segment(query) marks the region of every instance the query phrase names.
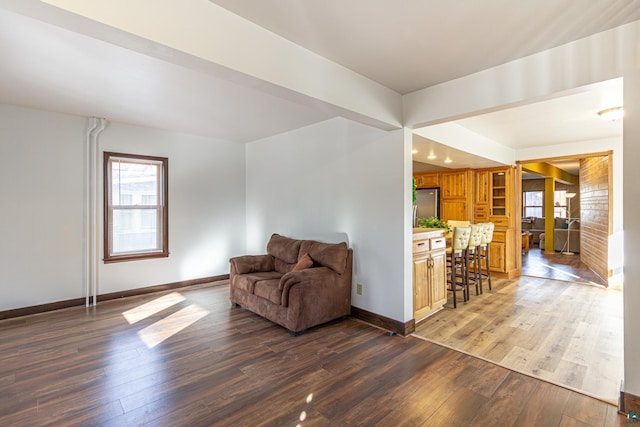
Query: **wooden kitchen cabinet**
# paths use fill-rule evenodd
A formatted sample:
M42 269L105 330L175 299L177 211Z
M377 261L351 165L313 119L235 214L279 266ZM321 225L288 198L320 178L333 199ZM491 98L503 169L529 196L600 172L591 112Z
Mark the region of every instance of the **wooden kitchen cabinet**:
M515 227L515 210L513 197L515 192L514 173L514 168L509 167L505 168L495 169L490 171L490 179L489 194L490 198L489 211L489 220L498 226L509 227Z
M521 265L520 242L516 237L520 238L520 197L521 191L519 166L503 166L494 168L445 170L441 171L415 174L417 182L419 175L422 179L423 188L440 187L440 219L446 222L450 220L469 221L473 223L491 222L495 224L494 239L490 246L490 267L492 271L507 277L514 277L520 274ZM427 298L426 294L419 297ZM416 268L427 267L421 265Z
M485 170L475 170L474 173L474 203L477 205L488 205L489 203L490 172L491 171Z
M453 171L441 172L440 177L441 197L444 199L467 199L467 195L470 194L470 188L469 170L455 170Z
M414 318L416 322L421 320L441 309L447 301L446 280L446 243L444 229L414 229L413 256L413 292Z
M501 231L494 230L493 240L489 245L489 266L492 271L497 271L501 272L505 271L506 262L505 264L506 255L505 232Z
M440 186L439 177L439 172L429 172L425 173L418 173L413 175L416 181L416 188L436 188Z
M520 269L517 257L520 252L520 241L516 239L516 229L506 229L499 228L494 230L493 240L489 245L489 260L490 270L505 273L510 277L514 274L519 274Z
M488 222L490 207L489 209L490 173L488 170L474 170L474 197L473 201L474 205L473 212L475 223Z
M456 220L460 221L464 221L469 220L469 213L468 204L466 200L452 200L442 199L440 209L440 216L443 221Z
M473 197L473 172L469 169L448 171L440 173L440 189L441 199L440 216L443 221L455 220L462 221L470 220L472 215Z

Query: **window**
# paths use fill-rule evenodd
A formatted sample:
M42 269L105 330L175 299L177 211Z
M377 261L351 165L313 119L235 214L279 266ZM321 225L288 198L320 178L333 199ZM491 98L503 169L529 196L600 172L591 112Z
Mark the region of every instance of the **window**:
M523 217L543 217L543 191L524 191L523 194Z
M162 257L168 257L168 206L167 202L168 164L167 158L104 152L104 175L105 218L104 222L105 238L104 262L112 262Z
M567 192L566 190L556 190L554 193L554 217L559 218L567 218L567 200L566 196Z

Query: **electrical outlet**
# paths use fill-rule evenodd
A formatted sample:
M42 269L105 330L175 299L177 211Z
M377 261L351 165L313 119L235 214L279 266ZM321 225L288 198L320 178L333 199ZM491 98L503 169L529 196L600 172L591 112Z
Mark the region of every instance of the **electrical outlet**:
M356 292L358 295L362 295L363 289L363 285L359 283L358 283L356 287Z

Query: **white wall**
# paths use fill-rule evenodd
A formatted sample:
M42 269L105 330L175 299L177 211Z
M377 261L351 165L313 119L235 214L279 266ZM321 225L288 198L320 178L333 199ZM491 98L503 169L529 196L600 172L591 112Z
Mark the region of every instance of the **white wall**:
M635 66L625 70L624 81L624 104L625 112L623 138L624 142L624 180L623 184L624 200L624 249L625 253L624 274L624 351L625 381L624 390L640 397L640 337L638 333L638 325L640 325L640 272L640 262L638 262L638 253L640 249L640 223L637 219L640 208L640 169L638 162L640 155L640 62L636 56ZM640 40L636 46L640 50Z
M2 203L0 218L0 311L83 297L85 285L83 281L84 177L84 139L87 126L86 118L4 105L0 105L0 199ZM98 294L229 273L228 258L245 251L245 199L244 146L183 134L109 123L101 138L101 149L169 157L169 198L170 258L100 265Z
M215 141L202 137L114 123L110 123L100 136L100 150L168 157L169 185L169 257L138 261L104 264L100 265L98 294L217 275L228 274L228 258L245 252L245 201L244 144Z
M405 190L404 167L404 135L402 130L386 132L343 119L333 119L328 121L248 144L247 149L247 247L251 253L264 253L269 236L273 233L299 238L346 233L354 253L354 285L352 289L352 305L397 320L406 320L403 294L404 274L404 194ZM363 283L363 296L355 294L355 283Z
M81 297L83 293L83 135L85 125L85 118L19 108L0 104L0 310L4 310Z

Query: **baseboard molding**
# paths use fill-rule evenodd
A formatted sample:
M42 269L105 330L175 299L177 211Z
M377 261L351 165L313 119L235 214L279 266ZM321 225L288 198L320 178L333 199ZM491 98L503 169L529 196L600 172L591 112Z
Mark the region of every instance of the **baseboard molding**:
M99 295L97 298L98 302L139 295L185 287L228 279L229 275L224 275L214 276L184 281L146 287L122 291ZM33 306L8 310L4 311L0 311L0 320L8 319L47 312L70 307L80 306L85 304L85 298L83 297Z
M640 414L640 397L623 391L621 391L620 394L618 412L626 416L630 412L628 411L633 411Z
M414 332L415 330L415 320L413 319L407 322L401 322L357 307L351 306L351 316L360 320L401 335L406 336Z

